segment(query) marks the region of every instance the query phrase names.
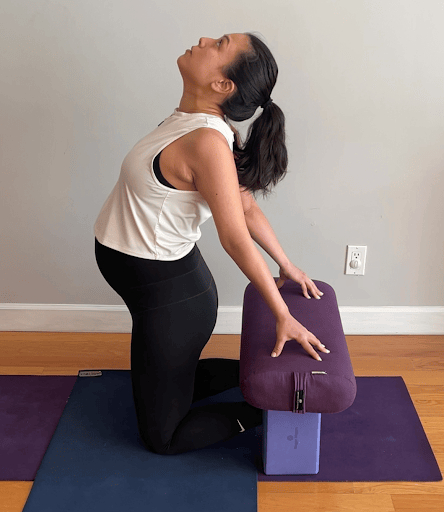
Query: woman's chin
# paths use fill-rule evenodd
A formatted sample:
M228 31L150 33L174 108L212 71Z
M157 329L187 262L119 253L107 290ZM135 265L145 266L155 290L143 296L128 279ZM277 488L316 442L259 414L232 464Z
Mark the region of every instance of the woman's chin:
M186 62L185 64L184 60L186 57L186 55L185 54L178 56L176 63L177 61L177 65L182 76L183 68L186 67Z
M183 58L184 58L189 54L190 54L192 53L188 50L186 50L183 54L178 57L177 61L178 61Z

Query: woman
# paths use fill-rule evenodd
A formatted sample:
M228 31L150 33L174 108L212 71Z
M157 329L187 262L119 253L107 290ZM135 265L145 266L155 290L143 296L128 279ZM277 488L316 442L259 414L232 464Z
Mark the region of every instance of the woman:
M245 402L213 404L189 409L193 402L239 385L239 361L227 359L199 359L202 350L208 341L215 326L218 303L217 289L212 276L195 243L202 236L198 226L213 215L221 245L258 290L275 315L277 339L274 351L279 355L287 339L296 339L315 359L320 359L313 347L328 352L316 338L292 317L278 290L287 278L300 282L308 299L308 290L318 298L321 293L307 276L283 257L278 284L273 278L265 262L254 244L246 223L247 212L259 209L252 195L259 191L265 193L285 175L287 163L283 113L269 98L277 78L277 65L267 47L253 34L228 34L219 39L201 38L199 44L179 57L177 61L184 87L179 107L152 132L137 143L124 159L118 181L103 207L95 224L95 243L97 264L106 281L123 298L132 316L131 367L132 386L140 436L145 448L159 454L176 454L202 448L234 436L261 423L263 412ZM260 105L264 109L250 130L247 142L244 146L225 120L241 121L252 117Z

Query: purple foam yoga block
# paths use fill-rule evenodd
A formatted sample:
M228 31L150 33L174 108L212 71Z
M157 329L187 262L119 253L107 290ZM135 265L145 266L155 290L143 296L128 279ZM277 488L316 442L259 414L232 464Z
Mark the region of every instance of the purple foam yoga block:
M264 473L268 475L310 475L319 473L320 437L321 414L317 413L295 414L288 411L264 411L263 436L263 451Z
M320 301L314 298L308 299L304 296L300 285L289 279L279 290L290 311L294 318L317 337L332 353L319 353L323 361L319 362L309 355L296 340L287 341L280 356L276 358L270 357L276 342L276 320L267 304L251 282L247 286L244 295L240 357L240 388L246 401L252 405L263 410L292 411L299 414L310 413L339 413L351 406L356 396L356 382L343 330L335 293L331 286L321 281L314 281L319 290L324 293Z

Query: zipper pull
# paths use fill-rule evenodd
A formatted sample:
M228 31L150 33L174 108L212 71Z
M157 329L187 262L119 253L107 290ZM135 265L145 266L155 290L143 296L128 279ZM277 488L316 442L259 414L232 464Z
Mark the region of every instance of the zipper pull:
M304 394L305 396L304 390L297 390L296 392L295 390L294 404L293 413L295 413L298 411L303 411L304 407Z

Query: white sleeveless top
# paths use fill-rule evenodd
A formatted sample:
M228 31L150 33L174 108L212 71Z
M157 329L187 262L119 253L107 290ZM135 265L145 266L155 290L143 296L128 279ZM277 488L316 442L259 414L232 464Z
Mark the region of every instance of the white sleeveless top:
M206 127L220 131L226 138L231 150L233 149L234 134L230 127L218 116L202 113L186 113L175 109L173 114L149 134L140 140L125 157L122 164L119 179L103 206L94 225L94 235L101 244L126 254L146 259L171 261L180 259L189 253L201 236L199 226L212 216L211 210L199 191L188 191L169 188L158 181L153 166L154 159L166 146L195 129Z

